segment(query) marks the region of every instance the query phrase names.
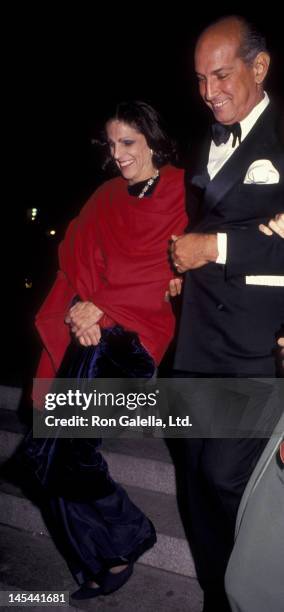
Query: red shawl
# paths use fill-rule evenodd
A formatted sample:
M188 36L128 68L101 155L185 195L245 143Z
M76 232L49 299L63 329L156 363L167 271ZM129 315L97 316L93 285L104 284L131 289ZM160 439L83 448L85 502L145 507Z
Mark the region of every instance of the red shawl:
M141 199L129 195L126 181L120 177L106 182L92 195L77 218L72 221L59 248L59 260L60 268L57 279L36 318L36 325L42 339L44 347L37 373L38 378L50 378L55 375L70 340L69 329L63 322L73 297L78 294L81 299L93 302L107 314L101 322L104 327L115 322L138 334L141 342L158 364L173 337L174 319L170 303L165 303L164 296L169 281L174 275L170 267L167 254L168 244L171 234L182 234L187 224L184 203L184 174L182 170L167 166L160 170L160 179L152 195Z

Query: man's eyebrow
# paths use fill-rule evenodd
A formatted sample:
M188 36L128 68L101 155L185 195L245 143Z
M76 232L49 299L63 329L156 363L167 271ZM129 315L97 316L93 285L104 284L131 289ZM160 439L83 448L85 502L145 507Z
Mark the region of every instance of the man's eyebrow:
M231 71L233 68L234 67L230 65L226 65L212 71L211 74L217 75L222 72L227 71ZM196 75L199 76L206 76L197 71L196 70Z

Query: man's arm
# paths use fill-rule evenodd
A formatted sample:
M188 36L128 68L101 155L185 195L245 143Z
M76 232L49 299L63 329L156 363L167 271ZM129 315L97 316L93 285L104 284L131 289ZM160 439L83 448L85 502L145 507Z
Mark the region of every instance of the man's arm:
M227 277L245 275L255 275L259 274L276 275L283 274L284 268L284 244L280 235L275 234L271 237L266 235L255 228L250 228L245 230L227 230L227 239L226 272ZM173 263L179 273L199 268L211 262L216 262L218 257L217 234L205 234L191 233L177 237L173 237L171 252Z
M216 262L220 256L219 248L221 243L220 238L223 234L204 234L192 233L181 236L172 236L171 255L175 266L180 273L185 272L186 270L198 268L205 265L211 261ZM237 234L237 244L239 243L240 237L244 236L244 241L247 245L248 231L262 250L264 246L269 249L273 256L272 261L268 265L272 266L271 271L267 272L267 265L265 271L262 266L261 272L277 274L284 271L284 251L282 242L276 239L276 244L272 242L270 243L260 238L259 230L264 236L277 236L284 239L284 213L280 213L268 222L267 226L263 224L259 225L258 230L255 229L229 232L231 242L229 247L232 251L232 245ZM250 274L255 273L255 262L257 258L255 250L251 253L252 249L255 249L255 243L252 239L252 245L247 246L245 250L241 252L241 261L244 257L246 268L237 274ZM176 287L170 287L170 297L180 293L181 288L177 291ZM227 263L227 234L225 234L226 240L224 263ZM232 276L232 268L234 268L229 259L228 266ZM241 265L239 253L237 259L239 263L234 265ZM257 262L257 266L261 265Z
M243 275L283 275L284 271L284 245L282 237L274 232L272 236L266 235L254 227L246 230L229 230L227 233L227 248L226 271L227 277Z

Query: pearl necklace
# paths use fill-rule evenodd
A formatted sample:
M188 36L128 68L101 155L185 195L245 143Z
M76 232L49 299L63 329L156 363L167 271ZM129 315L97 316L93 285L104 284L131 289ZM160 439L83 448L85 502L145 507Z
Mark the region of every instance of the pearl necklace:
M159 171L157 168L155 175L149 179L138 196L136 196L140 199L142 199L145 195L146 193L159 175Z

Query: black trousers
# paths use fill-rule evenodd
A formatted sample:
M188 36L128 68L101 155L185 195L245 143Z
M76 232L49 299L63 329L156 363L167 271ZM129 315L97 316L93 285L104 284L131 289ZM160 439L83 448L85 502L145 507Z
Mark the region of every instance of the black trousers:
M182 514L186 531L195 563L198 579L205 595L205 599L210 601L213 609L213 604L220 606L215 610L231 610L226 605L226 598L224 590L224 577L228 561L233 547L236 516L241 498L246 485L260 455L267 441L260 439L183 439L179 441L180 448L180 459L183 466L182 483L179 476L179 490L182 496Z
M230 612L230 607L224 590L224 577L229 558L233 547L236 516L242 495L252 472L267 442L267 439L251 438L231 439L211 438L195 438L187 439L183 438L173 442L173 457L176 464L178 501L186 533L195 563L198 580L204 592L204 612ZM183 372L176 375L184 377L196 377L196 375Z

